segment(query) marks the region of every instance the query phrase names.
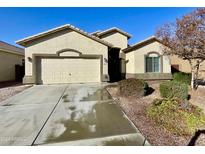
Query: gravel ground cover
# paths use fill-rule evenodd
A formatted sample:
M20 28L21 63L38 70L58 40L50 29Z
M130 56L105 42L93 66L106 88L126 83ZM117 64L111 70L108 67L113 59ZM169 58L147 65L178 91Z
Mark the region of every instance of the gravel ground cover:
M149 84L154 90L150 95L140 98L124 97L120 96L118 92L118 88L115 86L107 87L108 92L111 94L114 99L116 99L116 102L120 104L121 107L127 115L133 122L141 132L147 139L152 145L163 146L175 146L196 145L205 145L205 128L201 128L195 135L191 136L178 136L166 130L166 129L156 125L147 115L146 112L146 108L152 103L154 99L159 98L160 98L159 87L159 83L157 82L149 82ZM205 97L205 88L201 88L196 92L188 91L191 96L190 102L201 107L205 112L205 105L204 107Z
M0 106L2 101L7 99L12 96L16 95L16 94L21 92L26 89L31 87L33 85L23 85L22 83L12 82L3 82L5 83L0 83Z

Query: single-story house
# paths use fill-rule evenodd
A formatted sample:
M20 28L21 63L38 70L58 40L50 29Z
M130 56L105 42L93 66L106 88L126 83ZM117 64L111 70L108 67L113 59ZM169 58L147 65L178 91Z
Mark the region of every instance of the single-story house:
M171 67L169 58L161 55L160 42L154 39L146 40L132 46L128 46L128 41L131 37L130 34L118 28L114 27L107 30L94 32L95 33L88 33L80 29L68 24L25 38L16 42L16 43L25 47L25 72L24 83L48 84L59 83L73 83L117 81L126 77L137 77L138 75L143 78L148 75L147 79L170 79Z
M17 47L2 41L0 41L0 82L9 81L14 81L16 79L15 66L16 65L22 65L22 63L24 59L24 49Z

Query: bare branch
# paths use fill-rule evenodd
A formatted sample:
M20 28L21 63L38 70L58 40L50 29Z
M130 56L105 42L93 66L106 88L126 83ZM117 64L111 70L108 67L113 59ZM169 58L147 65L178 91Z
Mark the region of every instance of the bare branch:
M164 25L157 30L156 35L161 42L166 46L170 47L169 48L165 47L163 49L163 53L167 55L177 55L178 57L189 61L192 71L193 73L193 69L199 69L199 64L203 62L205 59L205 8L200 8L186 15L179 19L176 19L175 23L169 23Z

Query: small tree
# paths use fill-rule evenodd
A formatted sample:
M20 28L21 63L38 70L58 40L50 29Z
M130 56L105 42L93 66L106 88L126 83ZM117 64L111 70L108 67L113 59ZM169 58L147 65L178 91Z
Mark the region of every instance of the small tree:
M164 54L171 55L177 55L178 57L189 61L190 66L192 75L191 87L195 89L196 89L196 86L194 82L198 77L199 69L200 65L205 59L205 8L200 8L186 15L179 19L178 19L173 23L169 23L164 25L157 30L156 35L162 42L166 47L163 47L162 51L163 49Z

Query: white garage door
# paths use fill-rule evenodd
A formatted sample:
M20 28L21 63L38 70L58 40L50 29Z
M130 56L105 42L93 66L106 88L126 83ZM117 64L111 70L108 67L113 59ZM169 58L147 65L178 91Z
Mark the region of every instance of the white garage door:
M37 77L38 83L48 84L59 83L72 83L93 82L100 82L100 59L93 59L73 58L42 58L38 60L37 69Z

